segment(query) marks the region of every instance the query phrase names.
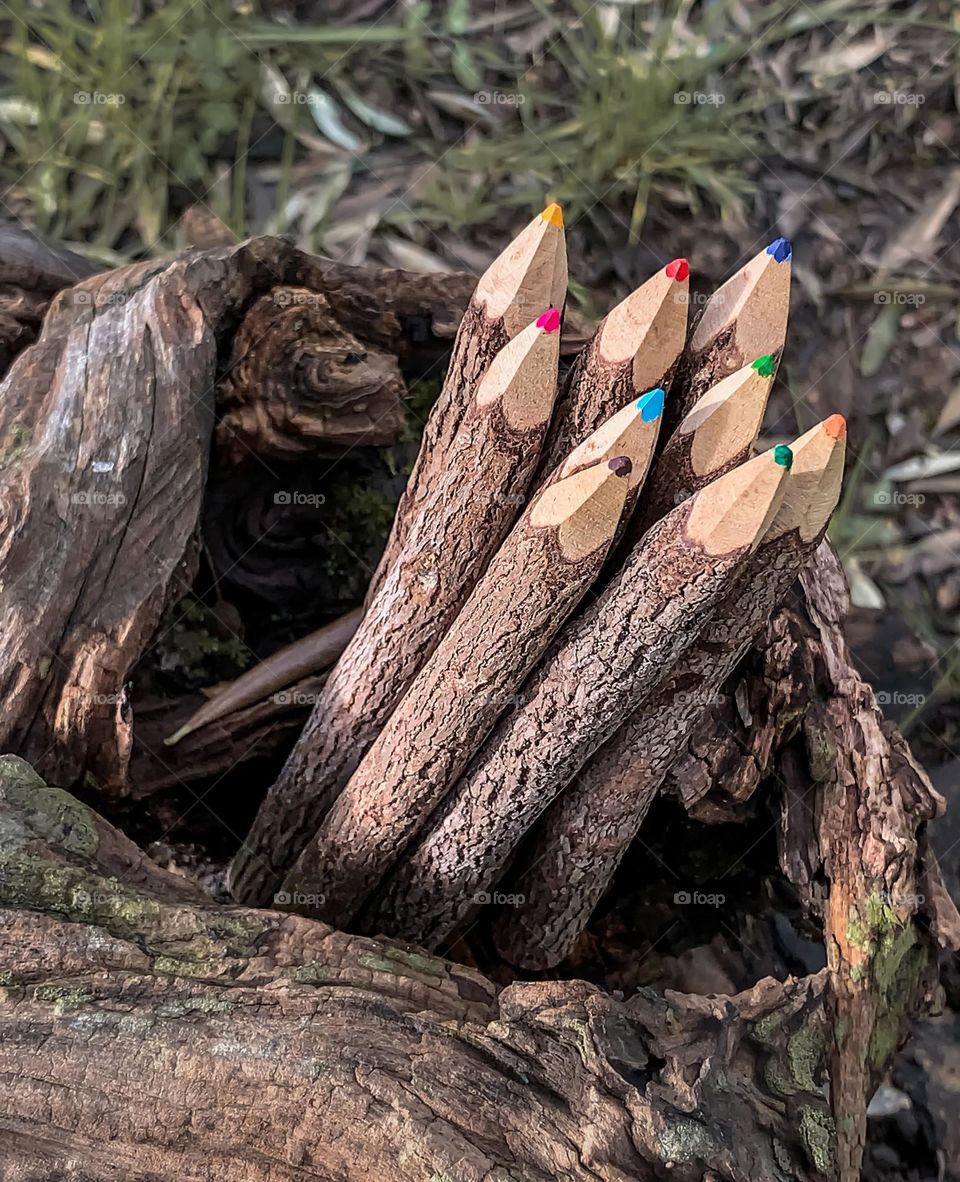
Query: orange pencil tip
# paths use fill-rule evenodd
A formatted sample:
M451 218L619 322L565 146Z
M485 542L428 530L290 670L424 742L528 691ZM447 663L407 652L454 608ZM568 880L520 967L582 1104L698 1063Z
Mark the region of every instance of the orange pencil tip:
M560 205L556 203L550 203L542 212L540 216L544 220L560 228L564 227L562 212Z
M845 436L846 432L846 422L844 416L838 414L834 414L824 421L823 425L826 432L832 439L839 439Z

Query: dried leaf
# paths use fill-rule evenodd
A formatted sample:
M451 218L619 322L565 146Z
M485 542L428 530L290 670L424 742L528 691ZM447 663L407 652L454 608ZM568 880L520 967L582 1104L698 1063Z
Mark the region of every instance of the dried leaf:
M937 455L917 456L892 466L883 475L881 479L896 483L932 477L960 470L960 452L946 452Z
M358 154L366 150L367 145L347 128L343 122L340 106L332 97L316 87L311 87L307 94L309 110L318 129L328 141L348 151Z
M937 436L950 430L960 422L960 383L953 388L946 400L933 431L933 435Z
M849 556L843 562L849 584L851 603L856 607L872 610L883 610L886 606L886 601L880 589L862 569L859 562L855 557Z
M813 56L810 60L799 65L799 71L820 78L825 78L855 73L867 67L885 53L894 41L893 35L876 33L873 37L844 43L837 37L838 48Z
M338 88L341 97L346 105L356 118L366 125L386 136L403 137L412 134L412 128L400 117L374 106L363 99L351 89L341 83Z
M880 370L889 352L896 340L904 306L899 304L891 303L883 306L871 325L867 335L860 361L860 371L863 376L873 376Z
M960 168L953 168L948 174L940 190L925 201L918 212L884 250L879 261L880 269L886 271L896 270L910 261L927 259L933 252L940 232L960 200Z

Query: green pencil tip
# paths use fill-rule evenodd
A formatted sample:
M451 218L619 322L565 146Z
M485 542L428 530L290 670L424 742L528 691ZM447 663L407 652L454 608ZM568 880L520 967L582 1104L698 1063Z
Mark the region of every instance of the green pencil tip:
M774 357L771 353L755 360L752 364L752 368L757 371L760 376L768 378L773 376L775 365Z
M786 445L779 445L774 448L774 462L788 470L792 469L793 455L791 448Z

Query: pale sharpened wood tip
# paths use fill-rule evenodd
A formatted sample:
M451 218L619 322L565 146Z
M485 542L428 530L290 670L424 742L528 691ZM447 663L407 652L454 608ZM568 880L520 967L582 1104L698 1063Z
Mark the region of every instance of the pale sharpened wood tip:
M546 422L551 415L556 395L560 337L558 318L556 324L544 313L512 339L495 355L476 392L476 404L481 407L500 402L505 421L516 430L528 430Z
M598 331L597 348L602 359L612 364L621 364L633 359L633 383L636 390L648 389L660 381L678 360L686 339L689 298L688 270L681 276L668 274L669 268L663 268L608 312Z
M786 239L777 239L747 263L711 295L691 339L690 348L695 354L709 348L720 335L733 328L734 341L743 358L752 358L781 351L785 341L789 310L792 250Z
M772 522L764 540L768 541L797 529L802 540L808 541L815 537L829 520L839 500L844 468L846 444L846 423L842 415L833 415L806 432L790 445L793 460L778 513Z
M586 440L571 451L560 467L558 477L562 478L580 469L605 459L621 456L629 457L632 467L629 477L629 492L644 481L657 443L665 398L664 390L657 388L630 402L598 427Z
M501 318L507 337L514 337L548 306L562 308L566 299L567 281L567 260L562 217L545 216L554 206L549 206L542 213L537 215L490 265L477 284L474 300L482 304L489 319Z
M530 508L528 522L535 529L554 529L561 554L569 561L577 562L610 545L617 531L626 503L632 466L630 456L616 456L579 470L544 489Z
M691 498L686 534L710 555L728 554L743 548L751 550L761 541L779 510L785 491L791 462L791 448L783 447L772 449L741 464L702 489Z
M694 473L702 477L716 471L753 444L760 429L772 386L772 355L752 362L724 378L705 392L676 429L680 436L692 435L690 446L690 463Z

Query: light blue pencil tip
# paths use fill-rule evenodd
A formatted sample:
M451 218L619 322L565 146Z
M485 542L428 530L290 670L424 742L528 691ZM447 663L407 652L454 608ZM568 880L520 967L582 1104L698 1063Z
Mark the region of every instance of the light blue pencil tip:
M646 423L653 422L660 418L663 411L665 399L665 391L659 387L651 390L641 396L635 406L640 410L642 421Z

